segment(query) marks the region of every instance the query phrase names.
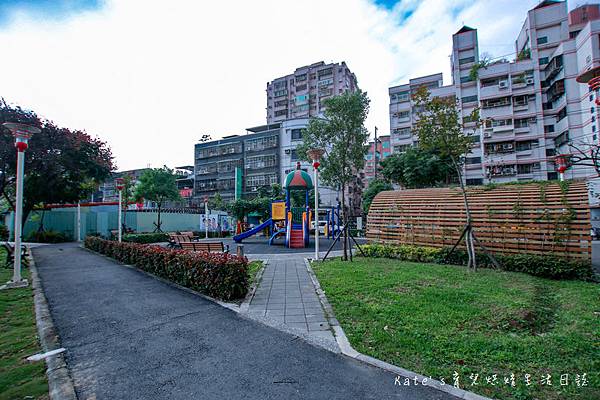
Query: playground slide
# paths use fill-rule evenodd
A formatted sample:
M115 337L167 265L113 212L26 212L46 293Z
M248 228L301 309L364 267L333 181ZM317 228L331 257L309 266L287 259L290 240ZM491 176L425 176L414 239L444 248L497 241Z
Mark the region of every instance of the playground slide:
M243 232L233 237L233 239L236 243L240 243L242 240L247 238L261 231L272 225L272 219L269 219L267 220L261 224L245 232Z

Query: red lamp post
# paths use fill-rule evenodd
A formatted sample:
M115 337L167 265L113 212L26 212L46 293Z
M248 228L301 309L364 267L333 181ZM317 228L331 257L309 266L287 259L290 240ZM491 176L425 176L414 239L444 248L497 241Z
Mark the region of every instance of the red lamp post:
M324 153L323 149L314 148L307 151L307 155L313 160L314 176L315 205L314 217L315 229L315 260L319 260L319 211L318 188L318 169L320 165L320 160Z
M122 190L123 190L125 186L124 182L124 178L116 178L115 181L115 186L119 193L118 219L118 241L121 242L122 240Z
M15 250L14 254L13 275L12 280L2 287L6 289L11 288L26 287L28 284L27 280L21 278L21 272L22 213L23 193L24 167L24 154L28 146L28 141L33 135L41 132L40 128L20 123L4 123L3 126L11 131L15 138L15 146L17 149L17 163L16 186L16 201L15 208L14 231Z
M559 179L560 181L564 181L564 173L568 168L568 163L569 155L567 154L560 154L555 157L556 162L558 165L557 171L559 172Z

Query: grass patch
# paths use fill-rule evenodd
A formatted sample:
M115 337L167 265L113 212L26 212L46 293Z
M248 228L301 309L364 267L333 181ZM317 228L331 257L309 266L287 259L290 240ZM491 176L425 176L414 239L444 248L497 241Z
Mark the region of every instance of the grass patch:
M484 269L474 273L464 267L414 263L388 259L374 259L356 258L354 263L335 261L312 265L329 300L353 347L361 352L422 374L451 383L455 370L459 375L461 388L499 399L600 399L600 285L593 283L549 280L524 274ZM587 373L587 387L577 387L575 377ZM552 386L541 385L540 380L544 374L552 374ZM569 386L560 386L561 374L569 374ZM471 385L471 374L478 374L478 385ZM525 385L525 374L531 374L531 386ZM515 374L515 387L511 386L510 375ZM485 377L490 377L495 384L487 383ZM509 377L509 384L504 384L504 377Z
M262 268L263 266L263 262L261 261L252 261L248 263L249 286L249 287L255 283L256 277L258 273Z
M32 290L30 287L0 291L0 353L0 399L21 399L25 398L48 399L48 387L45 362L30 363L25 361L26 357L40 352L36 329ZM3 284L12 278L12 269L0 268L0 283ZM4 265L6 254L5 249L0 249L0 266ZM29 279L29 269L23 269L23 276Z

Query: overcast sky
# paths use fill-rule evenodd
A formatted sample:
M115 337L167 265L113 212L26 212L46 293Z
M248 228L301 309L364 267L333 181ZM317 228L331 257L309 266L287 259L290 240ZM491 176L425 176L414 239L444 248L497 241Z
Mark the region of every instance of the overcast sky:
M372 100L368 129L378 126L380 134L389 133L387 87L408 82L409 78L440 72L444 73L445 83L450 83L449 62L452 35L464 24L479 29L480 50L495 56L512 56L514 41L528 10L537 4L537 0L416 0L387 1L376 0L231 0L227 1L179 0L36 0L0 0L0 47L3 59L0 77L0 94L7 102L20 105L69 128L82 129L109 142L119 169L187 165L193 164L193 145L206 132L216 138L227 135L244 133L246 128L266 123L266 82L292 72L297 67L319 61L346 62Z

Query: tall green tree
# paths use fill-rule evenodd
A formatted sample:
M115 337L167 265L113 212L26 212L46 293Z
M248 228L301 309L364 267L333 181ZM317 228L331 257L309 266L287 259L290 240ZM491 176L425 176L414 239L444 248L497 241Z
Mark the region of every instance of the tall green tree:
M30 139L25 158L23 217L22 224L26 221L29 214L35 207L46 204L65 203L74 203L85 198L93 192L99 183L107 179L114 168L111 151L107 144L82 131L60 127L50 121L39 118L35 112L12 106L0 98L0 194L4 198L10 209L14 210L14 191L16 176L16 151L14 145L14 139L10 131L1 126L5 122L19 122L39 127L41 131Z
M176 180L177 178L173 171L165 166L163 168L151 169L146 170L139 178L139 183L136 187L136 198L148 200L155 202L157 206L157 222L155 222L155 232L162 232L161 227L161 211L162 207L166 201L172 201L179 200L180 196L177 187Z
M369 111L370 100L365 92L359 91L352 93L348 92L341 95L326 99L322 103L325 108L324 119L312 117L303 135L303 143L298 149L299 156L310 162L307 151L313 148L319 148L325 151L321 161L320 176L322 182L330 186L339 188L341 192L342 218L345 227L344 232L344 260L348 260L347 209L345 195L347 186L360 170L364 167L365 157L368 151L367 143L369 134L364 124Z
M403 153L395 153L381 161L381 172L384 178L405 188L423 188L439 186L454 181L456 177L456 170L449 159L440 157L437 153L417 147L411 147Z
M468 255L468 266L473 269L477 268L474 243L476 239L473 233L472 217L467 194L463 180L463 170L464 156L472 150L472 140L465 132L460 118L461 113L460 106L454 97L432 97L426 87L420 87L413 97L413 101L420 111L417 116L416 131L421 148L426 151L435 152L441 157L448 159L456 172L460 185L465 207L466 217L466 223L459 242L464 236ZM470 116L469 120L475 123L473 134L480 125L479 110L475 109Z
M383 191L393 190L393 187L390 183L380 179L370 181L369 185L362 195L362 206L364 214L368 214L370 206L373 200L377 194Z

